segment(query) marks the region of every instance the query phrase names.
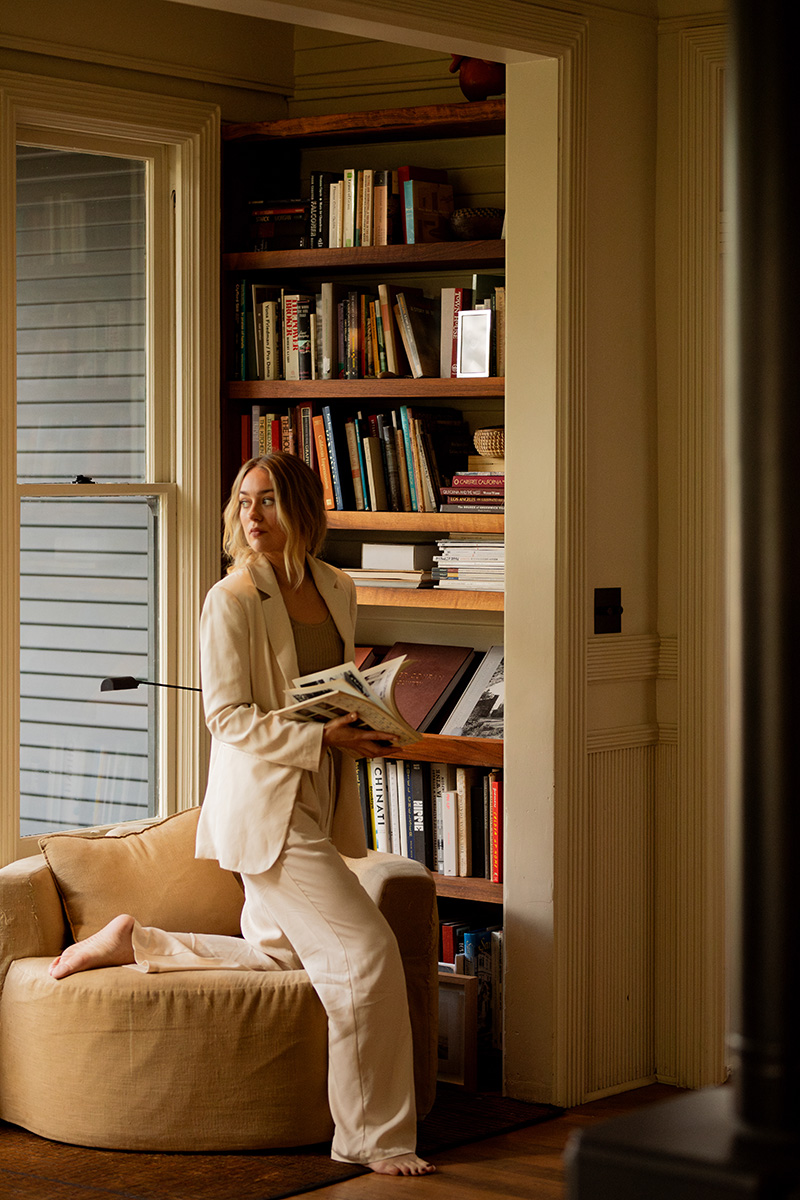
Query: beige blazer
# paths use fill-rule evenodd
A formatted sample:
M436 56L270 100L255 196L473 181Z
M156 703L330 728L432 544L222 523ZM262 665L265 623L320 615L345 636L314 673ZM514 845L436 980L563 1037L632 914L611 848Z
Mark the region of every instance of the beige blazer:
M299 673L291 622L271 567L264 558L227 576L209 591L202 611L200 636L203 701L212 744L207 788L198 824L196 857L217 859L223 868L252 875L268 870L283 848L293 806L305 790L313 796L313 774L320 768L323 753L321 724L294 720L280 713L287 703L285 690ZM367 854L354 759L336 750L332 750L334 775L337 780L332 840L341 853L354 858ZM308 566L344 642L344 662L353 658L356 608L355 586L346 574L309 556Z

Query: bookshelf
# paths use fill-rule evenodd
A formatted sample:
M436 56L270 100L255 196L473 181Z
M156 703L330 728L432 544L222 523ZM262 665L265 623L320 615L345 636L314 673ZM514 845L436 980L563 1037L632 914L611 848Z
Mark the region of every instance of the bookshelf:
M230 284L237 277L279 283L320 279L346 280L420 278L502 270L505 265L505 242L501 240L400 244L339 249L243 250L244 230L235 200L252 179L253 162L268 153L270 170L299 181L301 155L317 147L341 147L343 164L349 147L396 141L409 142L503 134L506 102L498 100L370 111L223 126L226 225L222 261L223 297L223 373L221 417L224 479L232 478L240 461L240 417L255 403L293 404L306 399L334 405L338 403L468 407L473 413L484 406L494 414L502 410L505 379L385 378L310 380L229 380L226 365L231 359ZM328 513L328 526L334 532L397 534L398 538L423 533L502 533L504 517L482 513L437 513L333 510ZM359 606L385 611L406 610L458 625L478 614L502 614L503 593L466 591L360 587ZM425 735L420 743L392 757L491 768L503 766L503 743L496 740ZM502 902L502 885L480 878L436 877L439 896L495 904Z

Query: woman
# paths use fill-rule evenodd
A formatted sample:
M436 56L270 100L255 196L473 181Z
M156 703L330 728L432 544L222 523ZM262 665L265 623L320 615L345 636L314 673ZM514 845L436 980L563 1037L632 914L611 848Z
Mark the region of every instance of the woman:
M121 915L93 937L66 949L49 969L55 978L98 966L125 964L144 971L215 968L305 969L327 1012L329 1031L329 1100L335 1126L331 1157L393 1175L423 1175L435 1169L414 1153L416 1125L411 1034L401 959L392 931L340 855L364 856L366 849L353 757L384 755L393 738L353 726L354 713L323 724L298 721L282 712L292 679L352 659L356 609L355 587L347 575L316 559L326 532L321 482L297 456L276 453L247 461L237 476L225 511L224 548L231 562L228 575L208 592L201 620L201 660L204 708L213 740L207 790L198 825L196 853L242 875L245 894L240 939L171 933L140 927L131 915Z

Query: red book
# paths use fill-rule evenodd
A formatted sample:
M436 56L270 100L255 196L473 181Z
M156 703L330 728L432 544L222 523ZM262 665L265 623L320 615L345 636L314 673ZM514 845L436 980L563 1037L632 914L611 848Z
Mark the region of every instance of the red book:
M463 489L467 488L480 489L504 489L505 483L505 475L497 473L470 473L458 472L453 475L452 484L453 488Z
M490 828L491 850L491 881L499 883L503 881L503 780L493 774L490 778Z

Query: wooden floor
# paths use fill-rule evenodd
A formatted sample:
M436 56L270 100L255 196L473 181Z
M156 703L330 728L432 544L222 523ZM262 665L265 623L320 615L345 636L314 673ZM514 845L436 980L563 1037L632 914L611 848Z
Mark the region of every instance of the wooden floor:
M415 1179L380 1178L374 1175L363 1176L316 1191L317 1200L383 1200L391 1195L391 1200L483 1200L508 1197L529 1200L562 1200L565 1195L563 1160L564 1147L574 1131L653 1102L671 1098L679 1094L675 1088L655 1084L574 1108L557 1119L436 1155L437 1175Z

